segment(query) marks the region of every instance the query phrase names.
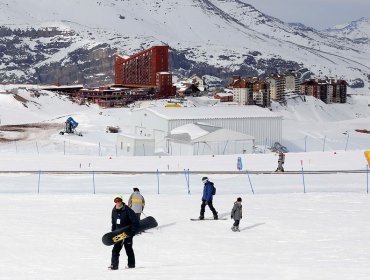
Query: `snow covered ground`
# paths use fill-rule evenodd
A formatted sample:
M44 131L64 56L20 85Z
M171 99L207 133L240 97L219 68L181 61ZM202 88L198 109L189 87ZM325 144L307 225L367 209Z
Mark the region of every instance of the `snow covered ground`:
M57 129L27 134L27 140L0 143L0 170L14 173L0 173L0 280L41 279L111 279L117 277L128 279L272 279L326 279L334 280L370 279L370 250L368 214L370 210L369 197L367 193L368 178L366 173L304 174L304 184L302 174L255 174L254 171L274 171L277 165L277 156L261 146L262 154L233 155L228 156L170 157L163 156L134 158L116 155L114 149L115 135L105 133L105 125L118 125L125 130L129 130L129 110L117 109L102 110L94 106L82 107L53 95L31 98L27 92L20 91L19 95L30 100L23 105L9 95L0 95L0 117L2 125L33 123L62 123L70 114L77 119L84 136L60 136ZM369 129L369 97L355 96L348 105L327 105L314 101L300 103L292 100L289 107L275 107L283 115L283 144L294 151L286 154L286 171L301 171L302 164L305 171L332 170L366 170L365 149L369 149L370 135L357 133L354 129ZM144 214L155 216L160 226L134 238L137 269L129 270L108 271L111 248L101 244L101 236L110 229L110 216L115 193L122 193L126 201L134 186L139 187L147 202ZM202 188L201 179L206 173L218 188L214 204L220 216L228 220L194 222L189 219L199 215ZM241 222L241 232L231 232L230 209L238 196L243 198L244 216ZM242 156L244 173L239 174L216 174L212 172L236 171L237 156ZM99 174L92 171L131 171L154 172L147 174ZM79 174L39 174L38 170L71 171L87 172ZM192 171L188 185L183 173L184 169ZM18 137L12 133L1 131L1 137ZM126 261L124 250L121 255L121 269ZM307 139L306 153L304 147L305 135ZM164 171L179 172L169 175ZM97 143L101 143L100 156ZM35 171L18 173L14 171ZM247 177L246 169L251 172ZM211 216L207 208L206 215Z
M144 193L147 203L145 214L155 216L160 226L133 239L137 268L133 270L123 270L126 260L124 250L121 255L121 270L109 272L106 267L110 264L110 248L101 244L101 236L110 229L110 213L113 206L113 194L96 195L88 194L75 195L67 194L4 194L0 195L1 235L0 279L111 279L115 277L127 279L296 279L369 279L370 244L369 239L370 226L367 222L370 209L369 196L363 193L338 193L274 194L251 195L241 186L233 185L227 190L223 190L214 198L214 204L220 216L229 220L193 222L189 218L198 216L200 205L200 187L191 195L168 192L160 195ZM233 203L239 195L243 198L244 213L239 232L231 232L232 222L229 215ZM206 215L211 213L207 208Z

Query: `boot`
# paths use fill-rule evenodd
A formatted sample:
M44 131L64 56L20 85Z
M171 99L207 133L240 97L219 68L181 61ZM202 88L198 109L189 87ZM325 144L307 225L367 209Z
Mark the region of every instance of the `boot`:
M231 229L233 231L235 231L235 226L232 226Z
M199 218L199 220L204 220L204 216L202 215L200 215Z
M214 215L214 220L218 220L218 214L217 211Z
M116 266L110 265L108 268L108 269L113 270L118 270L118 267Z

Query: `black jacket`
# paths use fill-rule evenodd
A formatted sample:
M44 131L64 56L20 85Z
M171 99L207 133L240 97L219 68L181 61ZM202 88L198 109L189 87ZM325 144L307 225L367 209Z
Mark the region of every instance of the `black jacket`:
M120 228L128 226L131 226L129 235L133 236L139 229L139 220L137 216L134 211L127 206L127 205L123 204L123 207L117 210L115 206L112 210L112 231L113 231Z

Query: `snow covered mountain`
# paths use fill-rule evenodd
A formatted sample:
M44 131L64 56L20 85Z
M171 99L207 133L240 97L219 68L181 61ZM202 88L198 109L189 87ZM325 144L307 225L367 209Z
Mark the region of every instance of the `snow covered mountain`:
M91 85L111 82L113 78L113 54L117 52L129 55L155 44L168 44L171 49L170 63L172 71L183 73L211 74L225 79L233 74L252 75L275 72L279 70L308 68L316 75L335 76L363 86L362 91L367 92L370 82L370 41L332 36L330 32L321 32L299 25L288 24L264 14L242 0L159 0L155 1L133 0L104 0L93 2L86 0L68 0L56 2L35 0L0 0L0 78L4 82L72 83L76 82Z
M331 28L326 30L327 33L340 37L345 37L359 42L361 41L369 43L370 41L370 19L365 18L361 18L361 19L344 24L340 25L337 25Z

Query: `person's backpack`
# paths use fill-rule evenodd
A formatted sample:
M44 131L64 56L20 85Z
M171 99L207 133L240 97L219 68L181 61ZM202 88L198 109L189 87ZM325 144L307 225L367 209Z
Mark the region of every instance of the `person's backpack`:
M212 183L212 195L216 195L216 189Z

